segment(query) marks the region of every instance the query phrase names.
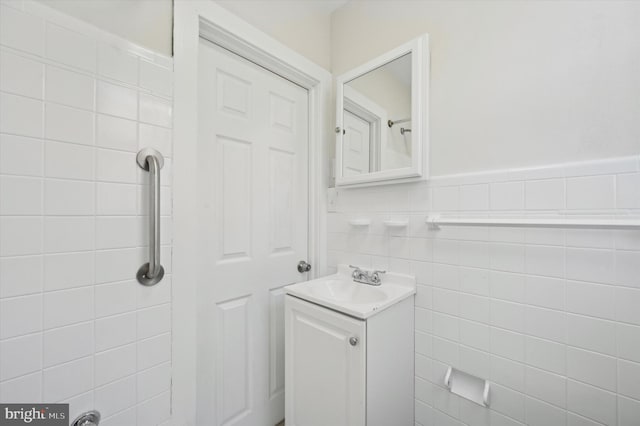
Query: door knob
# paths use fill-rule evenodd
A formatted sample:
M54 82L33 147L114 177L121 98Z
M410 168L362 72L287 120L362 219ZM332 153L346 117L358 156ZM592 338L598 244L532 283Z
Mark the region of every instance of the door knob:
M302 260L298 263L297 268L297 269L300 273L304 273L307 272L311 270L311 265L305 261L303 260Z
M358 344L359 340L357 337L350 337L349 340L350 345L352 346L356 346Z

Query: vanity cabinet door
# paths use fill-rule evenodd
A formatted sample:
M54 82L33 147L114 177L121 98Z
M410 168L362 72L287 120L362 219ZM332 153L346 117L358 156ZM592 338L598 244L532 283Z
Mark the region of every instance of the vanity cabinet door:
M286 383L286 415L286 426L364 426L366 409L365 403L366 371L366 323L290 296L286 296L285 307L286 349Z

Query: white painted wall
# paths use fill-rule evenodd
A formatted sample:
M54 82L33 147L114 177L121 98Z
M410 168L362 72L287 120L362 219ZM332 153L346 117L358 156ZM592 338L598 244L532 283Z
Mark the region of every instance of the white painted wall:
M432 67L431 96L431 170L434 175L635 154L640 150L640 101L640 27L634 24L640 20L640 3L612 1L608 2L377 1L371 2L264 0L224 0L217 3L337 75L425 31L431 34ZM39 0L45 4L162 53L171 54L172 9L170 0Z
M173 11L172 0L37 0L46 5L112 33L118 35L138 44L168 56L172 56L172 33Z
M239 0L225 0L216 2L259 29L326 69L331 69L331 13L346 2L345 0Z
M601 2L535 1L353 1L333 13L331 54L332 70L335 76L425 32L430 33L431 61L431 171L435 175L631 155L640 152L640 42L640 3L612 1Z
M330 68L331 29L330 16L333 10L345 3L345 0L307 0L303 1L285 0L174 0L178 1L214 1L279 41L326 69ZM173 7L171 0L38 0L46 5L146 47L166 55L172 55Z

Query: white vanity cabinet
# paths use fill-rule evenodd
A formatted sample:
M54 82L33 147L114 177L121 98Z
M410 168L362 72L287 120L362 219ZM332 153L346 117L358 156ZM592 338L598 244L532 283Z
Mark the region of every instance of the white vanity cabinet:
M287 426L414 426L414 380L413 295L364 319L358 319L287 294L285 302L285 342L286 408L285 419Z

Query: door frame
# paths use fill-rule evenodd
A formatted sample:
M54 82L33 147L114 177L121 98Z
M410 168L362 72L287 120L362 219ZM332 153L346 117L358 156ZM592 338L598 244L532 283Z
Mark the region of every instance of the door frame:
M329 134L329 101L332 78L329 72L211 1L176 1L174 5L174 67L173 188L172 319L172 423L181 426L196 426L196 376L197 332L198 280L197 247L198 231L193 215L198 205L196 174L192 171L197 159L198 129L198 67L199 43L201 37L221 46L307 89L309 96L309 214L308 250L309 262L315 267L311 270L310 279L326 273L326 229L328 176L327 145Z

